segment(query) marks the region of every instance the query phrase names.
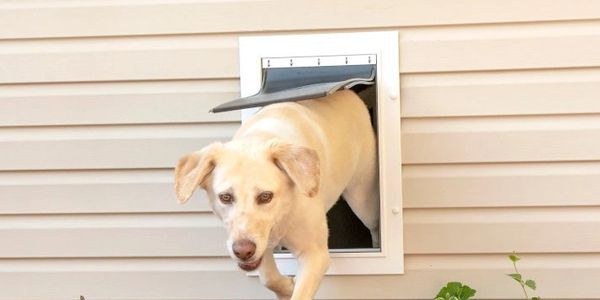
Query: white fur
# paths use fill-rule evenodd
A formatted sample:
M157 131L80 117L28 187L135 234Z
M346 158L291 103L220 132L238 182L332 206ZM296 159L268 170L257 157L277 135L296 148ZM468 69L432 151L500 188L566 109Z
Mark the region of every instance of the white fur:
M313 299L330 261L327 245L328 235L326 213L342 194L354 212L372 232L374 243L378 244L379 205L377 185L376 144L368 113L362 101L352 91L343 91L324 98L304 101L276 104L265 107L241 127L232 140L226 144L216 143L181 159L176 169L176 191L181 202L186 202L198 185L206 190L214 211L224 223L229 233L227 245L232 257L236 259L231 250L232 242L242 239L251 239L256 245L256 251L251 260L255 262L262 259L258 271L263 284L276 293L279 299ZM277 245L282 245L291 250L298 260L300 268L295 281L280 274L275 264L272 252ZM275 196L268 204L258 204L256 200L259 192L270 191ZM224 192L231 193L236 198L233 204L222 204L217 195Z

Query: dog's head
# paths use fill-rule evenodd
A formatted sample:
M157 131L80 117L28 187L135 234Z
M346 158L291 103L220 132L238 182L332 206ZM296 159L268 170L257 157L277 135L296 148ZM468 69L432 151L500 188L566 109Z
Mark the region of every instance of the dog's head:
M175 171L175 188L177 197L182 204L190 198L198 186L206 190L213 210L224 223L229 234L227 245L231 256L238 261L238 265L243 269L248 271L256 269L260 264L264 251L275 246L279 241L278 225L285 219L299 196L314 197L319 191L319 159L317 153L312 149L276 140L264 142L232 141L225 144L214 143L197 152L181 157Z

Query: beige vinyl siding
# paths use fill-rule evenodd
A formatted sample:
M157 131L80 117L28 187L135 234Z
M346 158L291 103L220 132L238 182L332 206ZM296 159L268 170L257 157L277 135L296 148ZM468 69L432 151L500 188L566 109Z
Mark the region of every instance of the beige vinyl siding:
M399 30L402 114L405 274L398 276L332 276L325 278L317 299L430 299L445 281L463 280L478 290L478 299L520 299L519 289L505 274L512 270L504 254L516 250L523 254L522 271L537 281L543 299L599 299L600 267L600 6L598 1L431 1L318 1L286 3L275 1L170 1L137 0L43 1L0 1L0 242L0 299L96 299L272 299L256 278L244 275L226 255L223 230L200 192L187 205L177 205L172 189L172 169L179 156L216 140L228 140L239 125L239 113L207 114L208 108L239 95L237 38L243 35L383 30Z
M481 24L516 22L582 20L599 18L600 4L593 0L559 0L550 2L543 0L529 0L525 2L517 0L484 0L480 1L458 0L450 2L442 0L379 0L375 3L355 0L345 1L328 1L310 0L299 3L273 0L213 1L177 0L90 0L83 2L76 0L55 0L49 3L43 0L9 0L3 4L0 18L5 23L0 32L1 38L30 38L131 35L177 34L303 30L342 29L356 29L382 27ZM34 23L27 22L36 19Z

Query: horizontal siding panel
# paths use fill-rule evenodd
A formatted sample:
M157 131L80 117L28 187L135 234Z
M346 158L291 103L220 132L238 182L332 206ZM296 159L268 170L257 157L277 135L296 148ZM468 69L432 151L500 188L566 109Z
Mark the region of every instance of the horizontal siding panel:
M541 253L570 252L600 252L600 207L575 207L543 208L520 208L468 209L464 208L450 209L404 209L404 237L405 253L417 254L486 253L508 253L512 251Z
M486 70L523 69L585 67L595 67L600 66L600 34L585 36L541 37L494 39L489 38L470 40L432 40L403 42L400 47L400 57L401 73L469 71Z
M0 194L5 201L0 201L0 214L58 214L81 213L122 213L145 212L206 212L210 210L206 194L202 191L195 193L192 199L184 205L178 204L175 196L173 179L174 175L173 169L158 169L154 170L130 170L42 171L0 172Z
M433 82L426 86L410 86L410 79L402 87L402 117L440 117L473 116L522 115L600 113L600 102L597 97L600 93L600 78L584 82L576 81L566 76L562 76L554 82L523 82L517 79L510 82L501 82L501 78L496 78L497 82L471 82L464 80L463 82L449 78L450 83L445 84ZM450 76L457 78L463 77L466 73L457 73ZM526 72L531 76L535 77L537 72ZM517 72L510 72L511 76ZM487 74L478 74L485 77Z
M226 101L239 97L239 81L211 80L209 81L179 81L115 83L59 84L0 86L0 111L4 112L0 122L0 126L82 125L113 124L170 123L199 122L231 122L240 120L240 112L212 114L207 112L213 107Z
M467 207L600 205L600 188L597 184L600 180L600 164L591 162L581 163L527 164L447 165L406 165L403 170L404 206L410 208L427 207ZM11 172L0 173L0 194L13 201L0 202L0 212L12 214L47 213L122 212L195 211L205 211L209 209L203 192L198 193L199 197L185 205L176 205L173 190L173 172L170 168L163 170L143 170L69 171ZM80 195L87 195L84 202Z
M0 259L1 264L4 272L27 272L31 271L60 273L65 272L91 271L95 272L118 271L126 272L141 271L233 271L239 270L236 263L229 257L169 257L165 258L157 257L132 257L128 258L118 257L116 258L20 258Z
M180 214L140 214L54 215L4 215L0 220L0 239L12 241L0 249L0 257L7 258L32 257L151 257L198 256L228 256L225 246L225 231L216 217L210 213L200 213ZM600 252L600 238L597 233L600 229L600 207L580 208L444 209L404 209L404 234L405 254L509 253L514 250L525 253L575 253ZM461 242L456 242L459 233Z
M0 121L0 126L111 124L185 122L208 122L237 121L240 117L238 112L211 114L207 113L211 107L239 96L238 80L176 81L121 83L51 84L0 86L0 110L6 113ZM600 103L594 96L600 92L600 73L593 71L571 70L573 71L511 72L498 76L493 73L476 74L479 80L473 80L470 73L426 75L407 75L402 77L402 117L435 117L458 116L556 114L577 113L600 113Z
M101 124L159 123L176 122L210 122L237 121L241 116L236 112L209 114L208 110L216 105L239 96L239 82L235 80L202 80L198 81L174 81L102 83L44 84L0 86L0 111L7 112L0 121L0 126ZM478 73L475 80L472 73L404 75L401 80L402 106L402 117L427 117L554 114L581 113L600 113L600 103L594 96L600 93L600 73L597 69L587 70L567 70L506 72L500 76L495 73Z
M239 77L239 66L237 35L216 35L209 38L194 36L167 36L126 39L118 38L45 40L26 43L8 42L0 53L0 83L9 84L16 83L68 82L148 80L168 80L234 78ZM411 37L403 40L400 32L400 73L452 72L461 71L596 67L600 66L600 35L590 33L580 36L545 36L531 29L531 35L511 38L494 39L487 36L481 36L471 39L450 36L445 39L418 39Z
M96 259L88 260L70 259L2 260L3 270L8 272L0 272L0 279L5 285L0 299L21 300L34 298L53 299L76 299L80 294L90 299L121 300L128 299L168 299L179 300L202 299L273 299L273 295L259 284L258 278L246 276L243 272L237 270L230 259L179 258L159 259L153 258L142 261L138 259ZM405 275L367 276L326 276L315 299L430 299L446 281L456 280L464 282L475 288L479 299L520 299L522 293L510 278L503 275L512 271L510 263L505 255L407 255L405 264L407 271ZM597 254L583 255L533 254L522 255L523 259L520 263L520 270L530 278L535 278L538 284L538 295L545 299L599 299L596 280L600 275L600 259ZM577 285L563 284L577 278ZM364 286L377 286L377 289L365 289Z
M509 207L532 206L600 206L600 162L581 162L573 163L473 164L411 165L403 166L403 194L404 208L477 207Z
M409 165L403 167L403 183L404 207L411 208L542 206L573 206L600 205L600 163L594 162L570 163L443 165ZM210 210L204 191L200 191L185 205L177 205L173 189L173 169L158 169L152 170L33 171L11 172L0 172L0 193L3 199L13 199L9 201L0 201L0 211L4 214L84 213L147 212L172 212L177 211L204 212Z
M160 125L132 126L102 126L86 127L6 128L0 130L0 170L100 169L151 168L172 168L183 154L198 150L216 140L228 140L239 126L238 122L217 124Z
M597 115L565 116L537 117L441 118L405 119L401 122L403 127L402 142L402 159L405 164L453 163L510 162L537 161L579 161L600 160L600 119Z
M44 53L0 54L0 83L68 82L105 81L115 81L138 80L231 78L237 77L239 72L237 48L232 48L166 49L98 51L92 52L66 53Z
M0 251L1 258L38 257L152 257L163 256L167 257L182 256L226 256L225 241L225 230L215 216L209 213L199 214L145 214L81 215L63 216L59 215L3 216L0 220L0 239L11 242L4 245Z
M600 68L569 68L567 69L550 69L528 70L509 70L498 72L481 71L452 73L437 73L407 74L400 78L402 88L447 87L469 85L467 86L514 84L520 86L524 86L532 84L567 83L590 82L596 82L600 81Z
M228 1L224 2L188 1L176 3L163 3L154 1L118 2L95 1L84 5L65 2L49 3L27 1L23 3L8 3L0 6L0 38L8 39L21 38L165 34L213 33L220 32L256 32L290 30L370 28L429 25L545 21L593 19L600 17L600 5L593 0L559 1L548 2L541 0L518 1L512 0L504 1L496 0L472 2L464 0L449 2L439 0L411 1L400 1L389 0L374 2L349 1L341 2L309 1L290 10L288 4L276 1Z

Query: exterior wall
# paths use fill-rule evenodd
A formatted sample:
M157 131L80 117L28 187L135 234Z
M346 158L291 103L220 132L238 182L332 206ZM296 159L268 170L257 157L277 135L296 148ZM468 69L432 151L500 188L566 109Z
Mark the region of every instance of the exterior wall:
M489 0L483 1L335 1L286 3L279 1L177 1L137 0L41 1L29 0L0 2L0 242L0 299L74 299L83 294L89 299L267 299L273 297L254 278L246 277L225 255L223 230L199 192L186 206L177 205L172 189L172 168L181 154L197 149L214 140L227 140L240 124L238 113L207 114L209 107L239 95L237 38L242 35L295 32L326 32L399 29L400 50L406 274L401 276L334 276L325 278L318 299L430 299L444 282L458 279L478 289L478 299L520 299L519 289L504 274L512 271L505 255L514 250L523 254L522 271L538 281L539 295L546 299L600 299L600 117L600 3L596 1Z

